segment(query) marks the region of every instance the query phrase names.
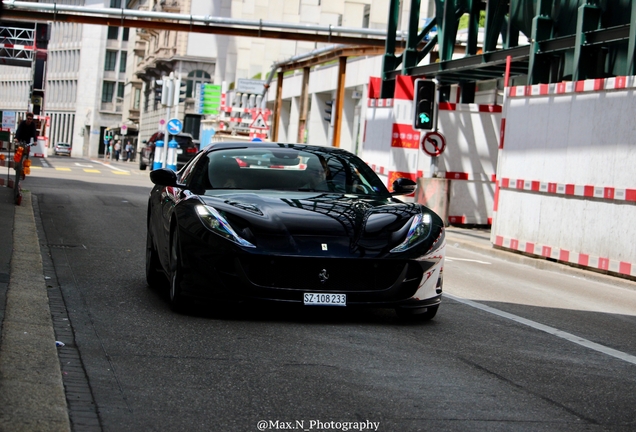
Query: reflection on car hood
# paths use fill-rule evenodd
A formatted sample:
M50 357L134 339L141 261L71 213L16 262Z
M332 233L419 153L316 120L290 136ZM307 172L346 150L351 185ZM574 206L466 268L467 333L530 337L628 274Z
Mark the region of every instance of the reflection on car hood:
M419 204L399 202L390 198L367 198L355 195L276 192L254 193L234 193L226 191L215 195L200 196L204 202L222 212L238 232L247 232L250 241L256 241L259 247L269 247L280 249L281 241L296 252L307 247L311 249L317 244L328 243L330 248L347 249L341 251L349 254L353 252L362 253L386 251L403 240L408 229L407 222L425 208Z

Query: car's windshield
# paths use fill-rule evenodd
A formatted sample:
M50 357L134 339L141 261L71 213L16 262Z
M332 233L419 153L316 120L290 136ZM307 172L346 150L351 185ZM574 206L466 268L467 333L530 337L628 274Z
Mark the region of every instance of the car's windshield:
M261 148L248 147L240 149L224 149L210 152L207 156L208 189L240 189L259 190L263 189L293 191L326 192L369 195L387 195L388 191L382 182L364 162L354 155L346 152L329 152L312 149L278 148L265 147Z

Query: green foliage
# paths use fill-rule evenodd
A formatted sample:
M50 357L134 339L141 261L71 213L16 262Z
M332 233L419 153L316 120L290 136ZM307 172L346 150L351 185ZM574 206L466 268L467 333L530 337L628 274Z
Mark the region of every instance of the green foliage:
M459 22L458 29L466 29L468 28L469 20L469 14L465 14L460 18ZM479 24L480 29L485 27L485 22L486 16L485 11L480 11Z

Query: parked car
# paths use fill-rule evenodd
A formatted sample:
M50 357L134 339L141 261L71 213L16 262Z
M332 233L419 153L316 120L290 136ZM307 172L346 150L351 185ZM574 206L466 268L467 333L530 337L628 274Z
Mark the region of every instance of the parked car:
M398 315L426 320L434 317L441 301L445 252L445 232L443 219L422 204L400 201L396 196L413 194L417 183L402 177L394 181L391 193L370 167L358 157L342 149L295 144L236 142L211 144L200 152L179 172L166 169L153 170L149 177L155 185L150 193L147 222L146 277L150 287L169 286L169 301L174 310L182 310L193 297L218 303L240 301L296 304L302 307L371 307L394 308Z
M177 143L177 169L181 169L198 151L199 147L197 143L189 133L181 133L176 135L170 135L170 139L174 139ZM167 150L168 146L168 142L165 142L163 132L156 132L146 141L141 142L144 144L139 153L139 166L140 170L145 170L147 166L153 167L155 152L156 141L160 140L164 141L164 150Z
M71 144L63 142L59 142L55 144L54 149L54 155L66 155L70 156L71 154L72 148Z

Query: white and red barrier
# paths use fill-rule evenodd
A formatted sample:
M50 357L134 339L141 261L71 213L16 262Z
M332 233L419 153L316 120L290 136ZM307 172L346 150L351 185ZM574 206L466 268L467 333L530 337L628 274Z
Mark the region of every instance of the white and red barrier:
M414 180L420 177L440 177L453 180L450 185L449 223L486 225L492 223L492 212L495 189L496 158L499 141L499 125L502 109L501 105L488 105L445 103L439 104L438 119L438 131L445 137L447 145L443 153L437 157L437 168L435 174L431 170L431 157L422 150L421 141L426 132L413 129L413 77L398 76L393 99L379 99L379 77L370 79L362 158L390 185L396 177L408 177Z
M498 165L492 241L497 246L629 277L636 277L636 251L633 240L636 236L636 188L633 120L636 116L636 107L633 101L636 94L635 77L616 77L563 83L508 87L504 108L505 120Z

